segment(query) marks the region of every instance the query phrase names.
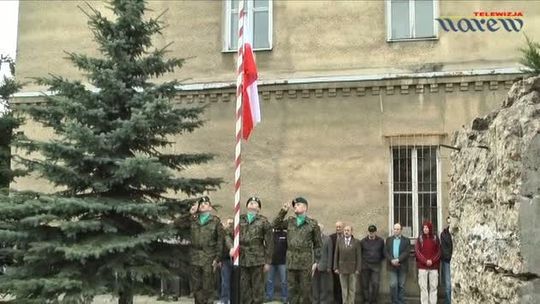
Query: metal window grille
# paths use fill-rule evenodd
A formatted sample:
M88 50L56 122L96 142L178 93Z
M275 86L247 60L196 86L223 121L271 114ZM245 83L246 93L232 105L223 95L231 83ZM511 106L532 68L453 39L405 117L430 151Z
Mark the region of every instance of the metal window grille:
M398 137L390 141L390 205L390 224L398 222L402 224L404 236L415 237L421 232L423 222L427 220L431 221L436 233L441 229L440 223L442 215L441 198L441 168L439 145L431 143L425 138L419 140L409 137L404 138ZM413 144L416 140L420 144Z

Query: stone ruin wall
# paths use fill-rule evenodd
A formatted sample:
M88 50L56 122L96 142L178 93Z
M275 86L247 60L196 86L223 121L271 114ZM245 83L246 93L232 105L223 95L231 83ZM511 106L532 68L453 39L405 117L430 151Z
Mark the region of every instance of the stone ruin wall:
M452 261L453 303L540 303L540 96L540 77L533 77L515 83L510 90L501 108L484 117L474 119L472 127L455 133L451 144L460 150L452 152L450 159L452 164L449 213L454 241L454 255Z

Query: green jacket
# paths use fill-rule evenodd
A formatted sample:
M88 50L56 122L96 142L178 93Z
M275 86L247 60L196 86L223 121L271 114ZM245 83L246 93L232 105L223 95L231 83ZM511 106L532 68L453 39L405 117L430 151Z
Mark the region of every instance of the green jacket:
M304 223L298 227L296 223L296 217L291 216L286 219L285 218L287 211L281 210L273 222L274 229L287 229L287 244L286 263L287 269L296 270L306 270L311 269L312 264L316 263L320 260L322 243L320 229L316 220L307 217Z
M203 225L199 224L198 216L189 214L176 220L175 224L182 228L190 228L191 244L191 249L190 253L191 257L191 264L195 266L206 266L211 265L214 260L219 261L221 260L224 240L224 231L220 220L217 216L211 215L207 223Z
M240 215L240 266L249 267L267 264L271 264L273 249L273 236L272 227L267 218L257 213L255 220L249 225L246 214ZM230 243L232 244L232 238Z

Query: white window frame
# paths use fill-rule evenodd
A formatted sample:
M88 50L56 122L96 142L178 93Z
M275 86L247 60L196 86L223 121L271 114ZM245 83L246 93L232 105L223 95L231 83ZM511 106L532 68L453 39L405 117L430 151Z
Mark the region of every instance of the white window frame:
M392 38L392 27L391 0L385 0L386 8L386 14L387 38L387 42L412 41L439 40L438 25L435 19L439 17L439 0L433 0L433 14L434 18L433 21L434 37L414 37L415 31L415 0L409 0L409 14L410 26L409 30L410 38Z
M231 30L232 0L227 0L223 2L225 6L224 12L225 12L224 20L223 41L222 52L226 53L231 52L237 52L237 48L233 49L232 44L230 39L231 35ZM264 48L256 47L252 44L253 51L267 51L272 50L273 44L273 0L268 0L268 32L268 39L269 47ZM266 10L260 8L254 9L254 0L246 0L246 9L247 19L251 24L249 25L252 30L254 27L254 19L253 17L254 11L261 11ZM236 12L235 16L238 16L238 12Z
M419 145L412 148L411 152L412 196L412 211L413 223L411 239L415 239L419 235L418 202L418 185L417 177L418 173L417 162L417 147L424 147L427 145ZM395 223L394 208L394 192L393 169L393 153L392 149L400 146L391 146L389 149L389 217L388 228L389 236L393 235L393 227ZM443 227L442 218L442 207L443 203L442 201L441 162L440 148L436 147L436 154L437 198L437 232L440 233Z

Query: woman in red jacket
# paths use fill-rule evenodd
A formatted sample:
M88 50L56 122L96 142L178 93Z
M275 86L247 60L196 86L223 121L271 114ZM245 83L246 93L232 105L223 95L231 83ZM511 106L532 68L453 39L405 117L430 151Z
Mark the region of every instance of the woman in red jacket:
M421 304L436 304L437 299L438 272L441 253L439 240L436 234L433 233L433 227L431 222L427 221L423 223L422 233L418 238L415 245L415 251L418 270L418 281L421 293Z

